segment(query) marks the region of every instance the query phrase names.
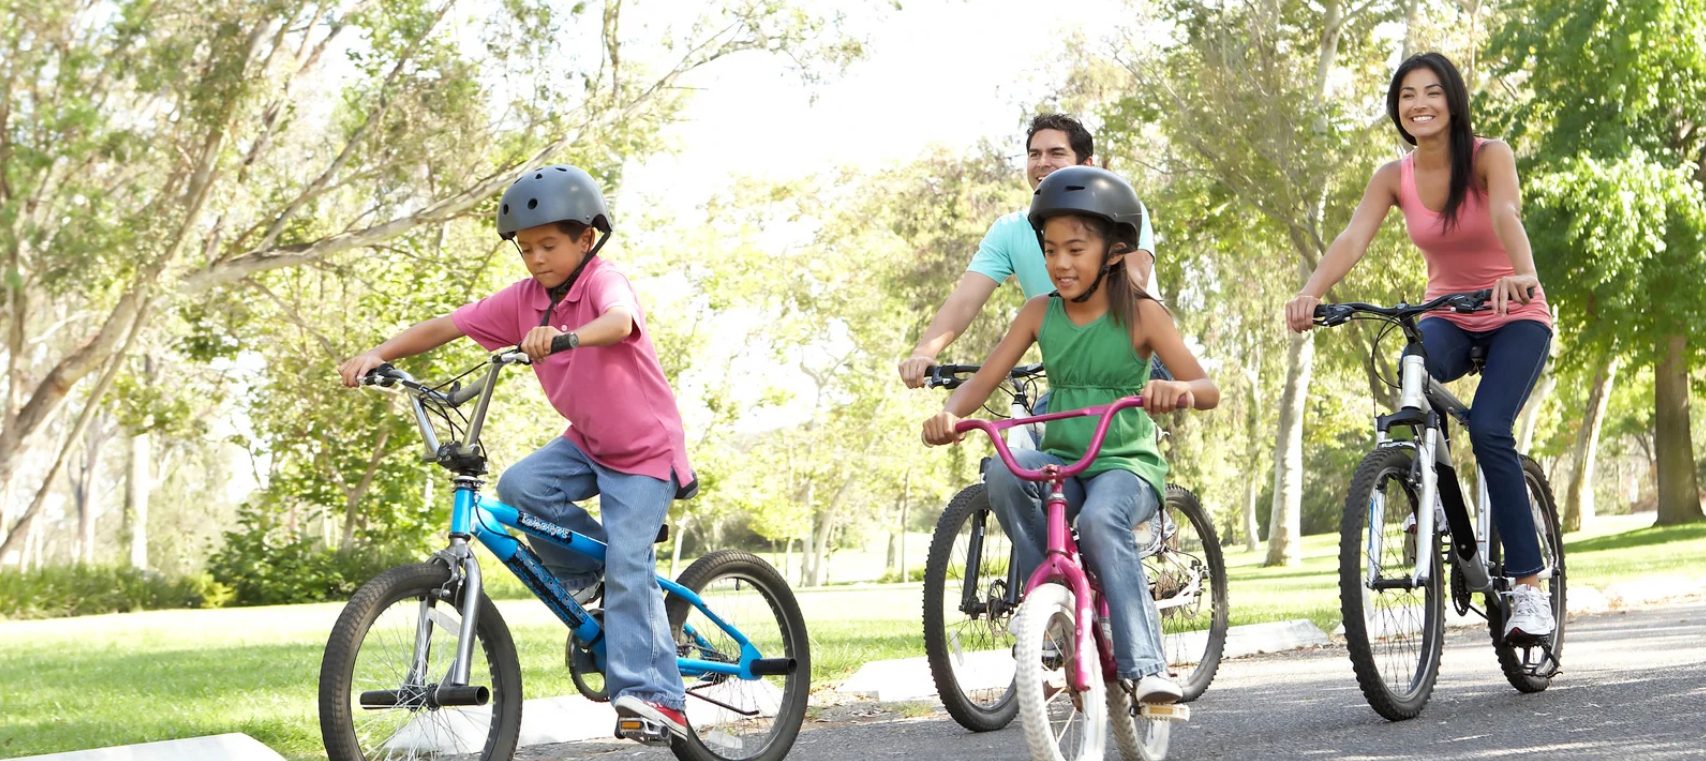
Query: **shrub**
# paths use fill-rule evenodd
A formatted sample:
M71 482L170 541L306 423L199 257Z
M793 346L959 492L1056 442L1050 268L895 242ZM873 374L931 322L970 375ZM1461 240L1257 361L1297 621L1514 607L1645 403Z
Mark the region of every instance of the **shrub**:
M205 573L175 579L153 572L122 566L77 565L26 572L0 573L0 618L15 619L48 618L159 609L221 607L231 600L232 590Z

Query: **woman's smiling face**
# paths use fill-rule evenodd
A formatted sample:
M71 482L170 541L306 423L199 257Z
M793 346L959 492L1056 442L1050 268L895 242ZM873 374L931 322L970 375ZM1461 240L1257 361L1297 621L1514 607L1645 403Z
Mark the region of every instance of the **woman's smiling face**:
M1418 140L1445 134L1451 118L1445 90L1437 73L1427 66L1420 66L1405 75L1401 82L1398 104L1398 113L1404 130Z

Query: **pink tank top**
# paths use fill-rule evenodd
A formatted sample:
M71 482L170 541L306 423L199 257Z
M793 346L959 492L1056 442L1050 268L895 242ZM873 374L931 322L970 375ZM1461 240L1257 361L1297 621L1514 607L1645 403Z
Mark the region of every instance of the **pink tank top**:
M1443 215L1425 208L1416 189L1414 175L1415 151L1401 161L1400 206L1412 241L1422 252L1428 268L1427 300L1449 293L1468 292L1492 287L1497 280L1514 274L1507 252L1495 233L1486 198L1471 187L1459 207L1456 224L1447 232L1443 227ZM1495 329L1514 320L1532 320L1553 326L1542 288L1538 290L1527 305L1513 302L1508 314L1502 316L1489 311L1466 314L1442 311L1434 314L1470 331L1486 331ZM1478 139L1476 145L1477 151L1485 141Z

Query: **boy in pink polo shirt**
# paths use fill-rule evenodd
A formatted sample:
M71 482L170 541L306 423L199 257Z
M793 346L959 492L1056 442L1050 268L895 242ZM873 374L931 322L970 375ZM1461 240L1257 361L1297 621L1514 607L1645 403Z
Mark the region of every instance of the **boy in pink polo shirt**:
M684 691L660 587L656 584L654 542L673 499L694 489L695 480L687 458L683 428L675 398L658 361L634 289L615 267L596 255L613 230L602 193L588 173L571 166L549 166L522 176L503 194L496 219L499 235L515 243L532 277L446 315L417 324L338 368L344 383L351 388L380 363L425 352L464 335L491 351L518 345L533 361L532 367L553 407L571 423L565 433L504 471L496 488L503 503L608 544L604 567L546 542L533 546L545 564L580 600L590 599L600 577L603 581L607 687L619 716L648 719L685 738ZM603 525L575 503L599 495Z

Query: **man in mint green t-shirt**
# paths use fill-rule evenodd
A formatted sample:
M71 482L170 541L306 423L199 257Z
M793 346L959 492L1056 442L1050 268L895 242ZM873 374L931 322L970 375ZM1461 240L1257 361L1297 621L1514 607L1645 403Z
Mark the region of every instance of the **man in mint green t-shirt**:
M1012 276L1027 299L1054 291L1035 231L1029 226L1024 209L1000 217L987 232L961 280L927 328L916 349L899 365L900 375L909 387L921 387L929 368L937 363L935 358L962 334L999 286ZM1047 174L1068 166L1093 164L1093 137L1077 120L1063 114L1044 114L1033 118L1026 135L1027 156L1025 174L1033 191ZM1145 207L1138 243L1138 255L1124 257L1132 282L1144 284L1149 293L1157 293L1152 277L1154 252L1149 212Z

